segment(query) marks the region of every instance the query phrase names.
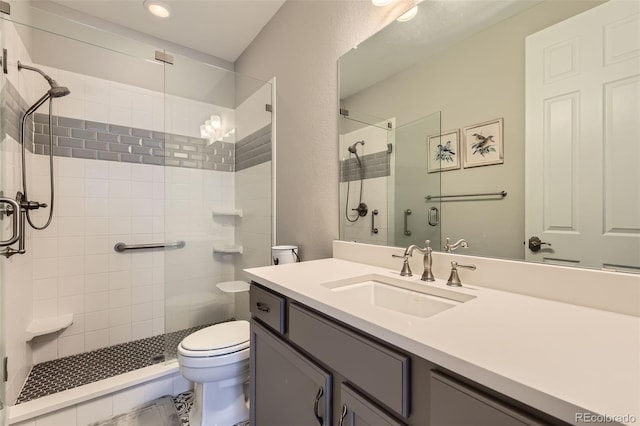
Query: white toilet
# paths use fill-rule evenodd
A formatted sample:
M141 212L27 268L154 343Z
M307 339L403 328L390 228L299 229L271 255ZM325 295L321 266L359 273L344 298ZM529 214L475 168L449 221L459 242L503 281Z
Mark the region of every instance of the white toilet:
M204 328L186 337L178 346L177 356L181 375L194 383L194 403L189 415L190 426L231 426L249 419L249 413L244 393L243 385L249 379L250 332L249 321L240 320L222 323Z

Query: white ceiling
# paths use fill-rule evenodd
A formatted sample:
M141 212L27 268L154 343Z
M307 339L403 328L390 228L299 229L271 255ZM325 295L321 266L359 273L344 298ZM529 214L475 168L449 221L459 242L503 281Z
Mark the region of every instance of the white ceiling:
M170 8L172 12L169 18L164 19L153 16L144 8L142 0L55 0L54 2L86 14L162 39L220 58L233 63L253 40L286 0L163 0Z

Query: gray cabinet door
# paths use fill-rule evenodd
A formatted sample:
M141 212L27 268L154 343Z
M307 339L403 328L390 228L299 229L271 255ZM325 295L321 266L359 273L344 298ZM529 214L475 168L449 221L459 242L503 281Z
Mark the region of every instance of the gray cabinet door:
M251 324L251 373L252 377L251 414L252 426L331 426L332 375L322 369L252 319Z
M540 426L544 424L515 409L447 377L433 370L431 376L431 395L430 400L431 426L531 426Z
M344 383L341 386L341 393L339 426L404 426L404 424L398 421L367 400L353 389Z

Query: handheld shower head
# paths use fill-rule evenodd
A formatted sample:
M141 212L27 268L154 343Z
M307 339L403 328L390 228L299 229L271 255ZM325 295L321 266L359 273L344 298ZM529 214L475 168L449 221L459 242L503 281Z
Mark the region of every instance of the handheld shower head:
M356 141L355 143L348 147L348 150L350 153L357 154L357 145L359 144L363 145L365 144L364 140L359 140L361 141Z
M19 60L17 66L19 71L23 69L31 70L40 74L44 78L45 78L51 87L51 88L47 93L50 97L55 98L62 97L70 94L70 90L67 87L59 86L58 83L49 76L44 72L38 68L22 64Z

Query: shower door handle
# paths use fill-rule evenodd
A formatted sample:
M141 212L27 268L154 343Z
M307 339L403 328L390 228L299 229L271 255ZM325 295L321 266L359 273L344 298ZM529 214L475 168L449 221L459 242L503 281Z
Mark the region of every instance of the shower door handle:
M431 226L437 226L439 223L439 211L437 207L431 207L428 212L428 224Z
M6 209L1 211L7 215L7 216L12 215L12 235L10 239L5 241L0 241L0 247L10 246L11 245L18 241L19 237L18 227L20 218L20 207L18 203L14 200L9 198L0 197L0 203L10 204L11 209Z

